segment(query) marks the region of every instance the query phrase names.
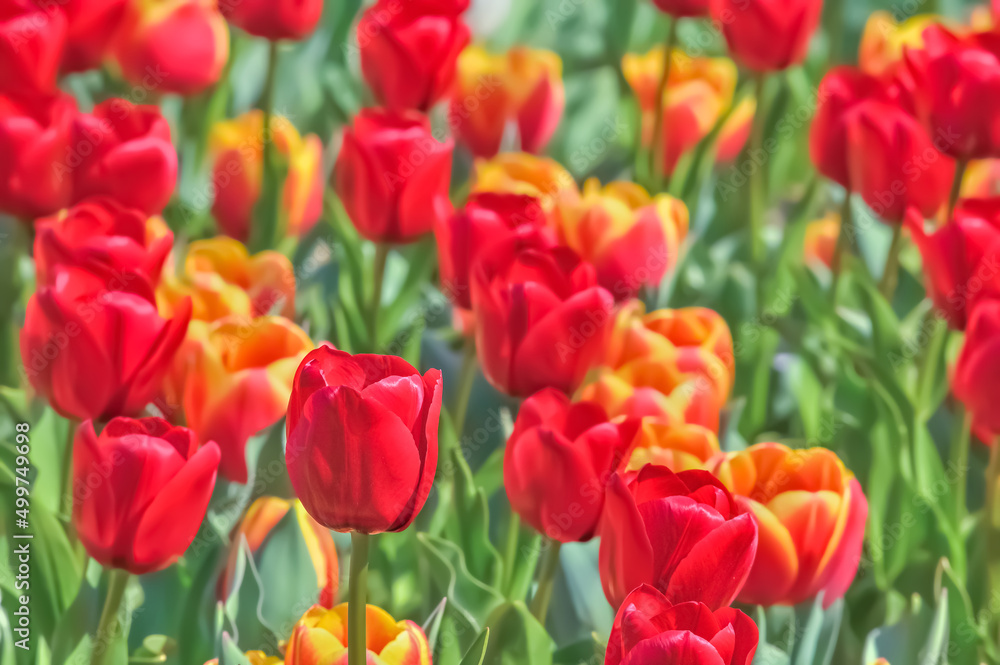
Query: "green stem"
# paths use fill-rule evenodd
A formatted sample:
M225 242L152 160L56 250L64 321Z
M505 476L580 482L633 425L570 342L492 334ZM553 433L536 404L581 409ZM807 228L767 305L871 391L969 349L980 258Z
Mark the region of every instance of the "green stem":
M456 437L462 437L469 403L478 368L474 336L470 336L465 339L459 382L457 398L454 409L453 420Z
M72 527L73 523L72 517L73 505L73 451L75 434L79 424L75 419L67 419L68 432L67 432L63 454L62 484L63 492L63 500L61 511L68 516L68 523L71 527L70 531L73 531Z
M271 41L270 46L266 76L260 104L263 115L262 132L262 173L260 203L267 204L265 193L269 191L268 181L274 174L274 147L272 127L272 121L274 114L274 97L278 60L278 41ZM268 207L255 221L250 244L253 251L260 251L274 245L277 239L277 208Z
M348 665L367 665L367 643L366 620L368 567L370 536L353 530L351 536L352 550L351 548L348 611Z
M119 628L119 622L118 617L123 597L126 590L130 575L127 571L119 569L112 569L109 573L107 595L93 643L91 665L102 665L106 660L112 640L114 639Z
M531 603L531 613L544 627L554 586L556 575L559 569L561 542L550 538L546 540L547 550L544 556L537 589Z
M831 297L836 304L837 293L843 271L842 265L845 252L849 250L853 242L852 236L854 232L853 225L852 194L850 190L846 191L841 213L841 227L831 266L833 274L833 282L831 290Z
M960 528L966 516L967 473L969 464L969 459L972 421L971 412L959 404L956 420L956 428L951 443L949 460L950 472L955 474L955 524Z
M505 579L504 590L505 594L509 594L512 586L519 542L521 521L519 514L514 512L512 508L507 527L504 556L504 575Z
M945 351L949 332L947 324L936 315L936 311L932 309L926 316L920 330L926 330L930 322L930 340L926 348L918 370L915 414L918 420L917 425L922 425L930 419L932 405L930 404L937 379L938 362Z
M996 440L990 448L989 465L986 472L986 498L983 515L986 538L986 545L989 592L988 598L1000 597L1000 510L998 506L997 485L1000 480L1000 440ZM993 619L991 626L997 622Z
M760 282L760 273L764 260L765 248L763 240L763 221L766 205L765 163L755 165L750 177L750 212L751 256L758 282ZM764 93L767 77L765 73L757 72L755 82L755 91L757 106L751 131L749 156L752 162L754 156L762 153L767 114Z
M956 165L955 173L949 198L946 221L951 221L955 209L961 194L961 190L965 174L968 164L968 160L959 160Z
M879 286L880 293L891 303L898 283L899 263L899 255L902 248L902 224L898 224L894 226L892 240L881 280Z
M372 298L369 309L369 325L370 347L373 352L377 352L379 347L378 338L378 320L381 303L384 277L389 249L389 245L382 243L376 243L376 252L373 270L373 287Z
M664 126L664 118L668 100L669 90L668 83L672 67L673 53L676 44L679 19L671 17L665 44L664 63L662 75L658 85L654 111L654 124L649 157L649 171L651 181L659 187L660 177L664 169L664 156L661 148Z

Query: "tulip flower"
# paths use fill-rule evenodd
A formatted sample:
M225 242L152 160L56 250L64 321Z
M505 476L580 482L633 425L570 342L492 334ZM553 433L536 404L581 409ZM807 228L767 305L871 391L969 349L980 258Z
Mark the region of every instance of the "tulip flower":
M803 61L808 51L810 40L818 25L822 11L822 0L756 0L749 2L742 0L710 0L711 17L720 25L730 51L736 60L749 69L761 72L784 70Z
M151 215L160 213L168 202L176 184L178 163L177 154L171 141L169 124L156 106L136 106L123 99L112 99L99 104L91 114L79 114L74 122L70 160L58 166L59 173L72 174L74 202L91 196L106 195L116 199L123 205L141 210Z
M662 11L672 15L677 18L705 16L709 11L709 0L653 0L653 4Z
M53 94L56 89L56 79L66 40L67 26L65 15L57 6L46 9L37 5L31 0L6 0L0 7L0 95L23 94Z
M911 214L907 220L907 225L922 256L928 291L939 311L945 315L953 329L964 329L975 303L981 299L1000 296L1000 206L996 199L966 199L956 208L952 221L930 235L925 232L923 219L917 214Z
M617 612L604 660L605 665L672 663L679 665L751 665L758 645L759 630L750 617L738 610L726 607L714 611L704 604L695 602L672 603L668 598L651 586L643 584L629 594Z
M996 408L996 397L1000 372L1000 300L992 298L981 300L972 310L963 347L955 368L952 385L955 396L963 402L973 417L974 431L983 442L992 443L1000 436L1000 416Z
M826 607L844 595L854 577L860 560L868 505L859 483L832 451L824 448L792 450L778 443L761 443L717 461L714 472L736 496L746 497L759 526L757 555L748 579L737 599L741 602L764 605L794 605L812 598L823 590Z
M664 173L672 173L681 157L708 136L719 121L732 108L738 75L736 65L727 58L693 58L677 48L671 52L672 64L663 100L657 98L665 60L663 47L656 47L643 55L628 53L622 59L622 72L637 98L641 113L643 146L649 148L653 141L655 118L658 108L662 106L663 122L668 131L663 132L662 144L655 149L661 151ZM747 99L735 108L721 129L718 144L719 161L730 161L737 156L748 139L756 106L756 100Z
M345 131L342 147L336 163L334 181L335 189L355 227L362 236L375 242L403 243L412 242L431 230L438 220L451 214L451 205L448 197L451 173L453 142L449 139L442 143L433 138L428 118L414 112L398 113L374 109L364 109L355 117L353 125Z
M38 284L52 284L52 269L58 265L73 265L109 280L117 276L137 285L143 282L149 285L148 299L154 299L153 290L159 281L163 266L172 248L173 235L161 218L148 216L142 212L124 207L111 198L99 197L82 202L58 215L36 221L34 251Z
M472 300L476 324L476 346L480 364L486 377L497 389L510 395L528 396L548 386L569 394L573 392L599 360L608 332L613 304L612 294L598 284L595 269L566 247L551 247L541 234L511 238L494 246L472 270Z
M546 214L552 213L558 204L575 202L579 199L580 193L574 178L562 165L550 158L534 156L527 153L503 153L490 160L481 159L475 162L472 187L472 193L487 192L519 194L535 198Z
M598 533L600 537L599 568L606 597L615 608L622 605L630 591L643 584L654 586L670 603L701 602L714 611L728 606L738 594L749 574L757 548L757 526L753 516L715 477L704 471L686 471L676 474L664 467L648 465L637 473L612 475L607 487L605 506Z
M89 555L104 566L123 569L133 574L143 574L167 568L182 555L194 539L205 515L214 488L219 456L218 447L210 441L199 448L194 433L182 427L175 427L160 418L115 418L97 435L90 420L80 424L73 443L73 521L79 538Z
M558 55L550 51L517 46L497 56L476 45L465 48L458 61L458 75L451 99L449 119L460 141L477 157L494 157L500 150L502 141L509 127L517 127L520 148L529 153L537 153L544 149L557 128L565 106L565 93L562 78L562 62Z
M891 12L884 11L875 11L868 18L863 32L859 49L859 65L862 71L885 80L895 75L902 65L905 49L921 49L924 45L923 32L930 26L944 23L943 17L927 14L923 14L912 16L901 22L897 21Z
M66 72L80 72L99 67L103 60L125 14L128 0L60 0L59 5L65 14L67 22L67 38L62 60L62 70Z
M262 184L264 132L262 111L253 110L235 119L222 121L213 126L209 137L210 149L214 156L213 179L215 194L212 212L223 233L244 243L248 240L255 207L260 197ZM324 181L322 165L322 143L317 135L302 137L289 121L280 117L273 117L270 128L277 154L287 161L288 173L284 184L282 204L283 226L291 236L300 237L309 232L321 216Z
M320 663L347 663L348 615L348 605L344 603L329 610L316 606L307 611L294 627L285 651L285 665L312 665ZM408 620L397 622L385 611L373 605L366 605L366 640L367 662L389 665L429 665L431 661L431 650L426 636L418 625Z
M282 543L272 544L271 539L274 530L291 511L297 522L300 534L308 551L316 575L318 590L318 605L328 609L334 606L339 582L339 563L335 544L330 533L311 518L297 499L289 500L271 496L263 496L256 499L247 509L242 521L234 531L226 567L219 580L219 599L225 601L229 594L230 586L237 564L242 539L245 538L250 553L259 561L264 551L275 546L281 547Z
M202 440L213 440L218 443L222 456L220 471L230 481L246 484L248 477L245 449L248 439L279 421L285 413L296 369L306 354L314 348L307 334L292 322L281 317L264 317L248 320L241 317L228 317L209 324L200 321L192 322L184 348L175 358L175 375L184 375L183 405L188 424Z
M557 207L556 222L563 242L595 266L600 284L611 292L618 302L635 297L643 286L659 286L665 276L678 262L681 245L688 231L688 210L683 202L665 194L651 196L639 185L629 182L614 182L602 187L596 178L585 183L582 199L577 203Z
M64 162L70 149L72 122L77 113L76 101L69 96L13 98L0 95L0 152L4 157L0 161L0 211L19 217L30 219L55 213L70 204L72 197L72 182Z
M218 9L216 0L145 0L130 3L120 26L113 49L116 62L120 67L125 79L132 83L163 92L191 95L201 92L218 81L229 57L229 37L227 23Z
M193 301L193 318L197 320L212 321L233 315L247 319L272 314L279 314L287 318L293 318L295 314L295 274L290 260L279 252L267 250L251 256L243 244L229 237L220 237L192 242L189 246L182 274L178 278L168 273L157 292L157 301L162 315L169 316L176 306L188 297Z
M560 542L584 542L593 538L604 503L604 487L610 474L623 466L634 443L639 425L638 421L610 422L601 406L587 402L571 403L567 396L552 388L547 388L531 396L522 404L504 454L504 484L513 510L538 531Z
M172 319L166 321L158 315L155 304L132 290L137 280L129 280L128 275L116 276L109 282L76 267L56 266L50 273L50 285L40 287L28 302L25 323L20 336L21 359L32 387L48 399L54 409L66 418L105 420L118 416L137 414L155 396L177 350L183 341L190 317L190 303L181 303ZM144 284L138 290L142 293L148 286Z
M456 61L470 39L470 33L458 13L446 7L439 9L424 3L399 2L395 0L380 0L363 13L358 24L358 42L362 73L378 102L389 109L401 111L409 109L427 111L449 91L455 78Z
M322 345L306 356L295 375L286 422L287 439L286 460L293 487L309 513L323 526L340 531L351 530L367 534L404 530L412 523L428 497L437 465L438 429L442 391L441 371L432 368L423 377L405 361L395 356L351 355Z
M818 265L824 265L828 268L832 268L837 245L841 230L841 222L840 215L831 212L824 217L809 223L806 229L803 251L803 256L807 264Z
M711 429L692 423L676 423L664 418L644 417L641 421L641 425L636 447L629 458L626 469L630 471L638 471L647 464L652 464L666 467L675 472L691 470L707 470L709 463L720 450L718 437Z
M229 22L250 34L273 41L284 40L301 40L313 32L317 26L322 15L323 7L323 0L218 0L219 9Z

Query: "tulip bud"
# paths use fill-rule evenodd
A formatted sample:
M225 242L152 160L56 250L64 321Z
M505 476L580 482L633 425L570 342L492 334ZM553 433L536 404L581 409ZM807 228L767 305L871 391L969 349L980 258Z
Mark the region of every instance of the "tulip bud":
M125 14L128 0L60 0L58 4L65 14L68 24L66 48L62 60L62 70L66 72L80 72L99 67Z
M652 585L672 603L695 601L706 604L712 611L729 606L747 579L757 548L757 526L753 516L715 477L705 471L686 471L676 474L663 467L648 465L636 474L613 475L608 485L604 511L598 531L600 538L599 568L606 597L615 608L621 606L629 592L642 584Z
M121 23L114 47L115 58L126 80L145 89L189 95L198 93L218 82L229 56L229 36L226 21L218 10L216 0L140 0L131 2Z
M868 505L859 483L832 451L822 448L794 451L779 443L761 443L717 461L714 472L734 494L747 499L759 525L759 543L752 570L738 598L740 602L764 605L794 605L812 598L823 590L826 607L843 596L855 576L860 560Z
M358 42L362 72L378 102L389 109L401 111L409 109L427 111L448 92L455 78L456 60L469 41L469 31L457 12L396 0L381 0L364 12L358 24Z
M440 370L430 369L423 377L405 361L395 356L351 355L323 345L308 354L296 372L286 420L287 441L285 457L293 487L308 512L323 526L340 531L352 530L368 534L405 530L420 512L430 492L437 465L439 420L442 386Z
M451 204L448 198L451 174L453 143L450 138L441 144L432 135L429 119L415 112L399 113L375 109L364 109L355 117L353 125L345 131L343 143L335 168L334 186L354 226L362 236L375 242L409 243L430 231L438 220L451 214Z
M78 428L73 445L73 521L80 540L91 557L104 566L123 569L133 574L144 574L165 568L178 559L193 541L201 524L214 488L219 456L218 446L210 442L198 448L196 436L188 429L173 426L160 418L114 418L97 437L90 419Z
M250 552L259 561L265 550L272 546L273 531L291 510L298 524L300 535L309 553L316 575L318 591L318 604L325 608L333 608L339 584L339 563L335 544L329 531L322 527L306 513L300 501L264 496L255 500L247 509L243 520L234 532L226 567L219 581L219 599L225 601L229 594L234 572L236 568L242 539L245 538ZM275 545L280 548L283 544L279 542ZM273 592L282 592L280 588Z
M738 610L726 607L714 611L704 604L695 602L672 603L668 598L651 586L643 584L629 594L617 612L605 656L604 665L653 665L661 663L675 663L679 665L751 665L758 645L759 630L750 617Z
M313 665L317 663L334 663L347 662L348 603L344 603L329 610L316 606L307 611L294 627L285 651L285 665ZM418 625L408 620L397 622L385 611L373 605L366 605L366 640L367 662L393 664L431 664L431 650L426 636Z
M149 288L146 284L138 285L128 274L115 276L108 282L76 267L56 266L50 274L50 285L41 286L28 302L25 323L20 336L21 360L31 385L49 400L54 409L66 418L105 420L118 416L139 413L156 394L176 351L183 341L190 317L190 303L181 303L171 321L159 317L154 303L138 294Z
M215 194L212 212L224 234L246 243L249 236L254 209L260 197L262 184L264 132L262 111L253 110L235 119L222 121L213 126L210 136L210 149L214 156L213 179ZM287 161L288 173L284 184L282 204L283 227L291 237L300 237L308 233L321 216L324 181L322 165L322 143L317 135L301 136L289 121L280 117L272 117L270 131L277 154Z
M78 201L91 196L108 195L127 207L139 209L151 215L160 213L168 202L176 185L178 163L177 154L171 141L169 125L156 106L136 106L123 99L110 99L98 105L91 114L80 114L74 119L71 160L62 166L65 171L72 174L74 200Z
M474 169L472 192L497 192L527 195L536 198L546 213L552 212L559 203L571 203L577 201L580 195L577 185L573 177L564 167L554 160L525 153L503 153L490 160L477 160Z
M0 11L0 95L53 94L56 90L56 79L65 44L67 25L65 16L59 7L41 8L30 0L6 0Z
M804 259L807 264L824 265L828 268L832 268L836 248L841 231L841 220L839 215L835 213L828 213L825 217L811 222L806 229L803 252Z
M807 54L810 40L818 25L822 11L822 0L731 0L710 0L710 9L712 17L721 27L724 36L735 59L747 68L760 72L783 70L802 62Z
M302 40L314 31L322 15L323 7L323 0L218 0L219 9L229 22L250 34L273 41L284 40Z
M583 198L578 203L558 206L556 221L562 241L596 267L599 284L611 292L617 301L623 301L636 296L643 286L659 286L666 274L678 263L681 244L688 231L688 210L683 202L663 193L652 198L640 185L629 182L613 182L602 188L596 179L591 179L584 186Z
M604 487L611 473L618 470L626 460L636 438L639 421L611 423L601 406L587 402L571 403L568 397L556 390L547 388L531 396L522 404L504 455L504 484L513 510L539 532L563 543L588 541L593 537L604 503Z
M996 408L996 399L1000 369L1000 299L983 299L972 309L964 344L956 365L952 385L955 396L962 401L973 416L974 429L978 437L987 443L993 443L1000 434L1000 416Z

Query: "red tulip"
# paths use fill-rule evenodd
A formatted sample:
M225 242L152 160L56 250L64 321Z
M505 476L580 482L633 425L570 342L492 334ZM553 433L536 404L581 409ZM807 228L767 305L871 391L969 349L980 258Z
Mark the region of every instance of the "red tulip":
M470 32L458 14L395 0L381 0L363 13L358 25L358 40L362 72L379 103L393 110L413 109L426 111L446 94L454 81L458 56L469 42Z
M184 338L191 312L189 300L182 303L173 319L165 320L159 316L155 304L142 295L149 285L126 274L114 275L109 282L76 267L56 266L49 274L51 285L41 287L28 302L25 323L20 336L21 359L28 379L34 388L47 398L56 411L67 418L103 420L139 412L157 393L174 355Z
M62 60L62 70L68 72L78 72L99 67L124 15L128 0L59 0L59 4L66 15L68 26L66 48ZM45 0L36 0L40 6Z
M996 407L996 396L1000 387L1000 299L988 299L980 302L972 310L967 329L965 341L955 369L952 385L955 394L973 415L976 434L985 442L994 442L1000 434L1000 412Z
M675 665L751 665L759 642L759 631L753 621L741 611L727 607L713 611L706 605L695 602L673 604L656 589L644 584L630 593L617 613L605 656L604 665L659 665L666 662Z
M653 4L661 10L678 18L704 16L709 13L709 0L653 0Z
M472 307L471 300L470 274L473 266L489 247L519 234L537 232L549 235L551 246L556 244L555 234L546 228L548 216L536 198L528 195L482 192L471 196L465 207L451 216L440 218L434 228L438 248L439 266L443 290L457 307L467 310Z
M452 209L448 196L451 174L453 141L438 142L432 134L429 119L415 112L398 113L376 109L364 109L356 116L352 127L345 131L341 150L336 162L334 181L335 189L354 225L362 236L376 242L405 243L414 241L432 229L437 221L451 214Z
M199 447L193 432L158 418L114 418L97 437L91 420L87 420L77 430L73 446L73 521L80 539L89 555L104 566L123 569L133 574L144 574L165 568L178 559L193 541L201 524L214 488L220 451L214 442Z
M274 41L286 39L301 40L314 31L322 15L323 7L323 0L218 0L219 10L232 24L253 35Z
M596 272L592 265L584 262L570 249L563 247L552 248L540 233L509 239L492 247L472 271L472 300L475 318L478 357L486 378L499 390L511 395L527 396L549 386L569 394L579 386L588 371L600 361L610 324L614 299L610 292L598 285Z
M72 124L77 112L76 101L69 95L18 99L0 96L0 173L0 210L15 216L30 219L54 213L70 204L72 194L72 180L67 170L59 168L69 151Z
M116 199L124 205L152 214L159 213L168 203L177 179L177 154L171 142L169 125L156 106L136 106L123 99L111 99L98 105L91 114L80 114L74 123L72 151L61 170L73 174L74 200L78 201L91 196L106 195Z
M952 328L964 329L975 302L985 298L1000 296L1000 201L993 199L966 199L956 208L952 221L930 235L925 232L923 218L914 212L906 220L912 236L922 255L928 291L938 309L945 314Z
M155 298L153 290L159 281L165 261L172 248L173 235L160 218L149 218L145 213L122 206L112 199L103 197L88 200L73 207L62 214L37 221L34 251L38 284L52 284L52 272L56 265L70 265L84 269L107 280L118 277L149 285L148 299Z
M442 383L440 370L430 369L423 377L403 359L392 356L362 355L353 356L323 345L307 355L296 372L286 420L287 441L286 460L292 484L307 511L322 525L340 531L357 531L370 534L407 529L421 510L429 494L437 466L439 417L441 405Z
M710 0L711 15L721 28L733 56L749 69L762 72L782 70L802 62L807 54L810 40L819 23L822 9L822 0L716 0Z
M56 5L42 9L29 0L4 0L0 5L0 94L54 93L56 88L56 78L63 53L67 28L65 15Z
M720 481L707 472L696 470L675 474L664 467L647 465L636 474L613 475L608 485L604 511L597 535L601 536L599 563L605 594L612 606L619 607L630 591L642 584L650 584L663 593L670 603L697 601L705 604L713 611L727 607L739 593L750 572L757 548L757 523L745 505L734 498Z
M547 388L527 399L521 407L504 455L504 484L513 510L539 532L563 543L590 540L596 530L604 502L604 488L611 473L621 468L627 461L639 430L639 420L610 423L601 405L590 402L571 403L567 396L552 388Z

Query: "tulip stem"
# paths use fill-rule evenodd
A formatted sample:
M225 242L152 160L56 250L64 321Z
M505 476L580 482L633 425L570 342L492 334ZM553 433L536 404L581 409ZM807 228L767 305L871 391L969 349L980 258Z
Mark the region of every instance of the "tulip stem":
M765 248L763 240L763 221L766 203L766 185L764 169L765 163L755 164L750 176L750 225L751 259L758 282L760 282L760 273L764 260ZM763 151L765 128L768 110L765 103L764 94L767 78L766 73L758 72L755 79L755 93L757 104L751 133L748 157L752 163Z
M456 437L460 438L463 433L469 403L478 368L476 352L475 338L470 336L466 338L464 343L457 398L454 406L453 423Z
M969 162L963 158L956 163L956 167L948 204L946 222L951 221L960 196L965 173Z
M71 527L67 530L73 532L73 522L72 518L73 504L73 453L75 433L79 425L78 421L72 418L67 420L68 431L65 440L65 445L63 453L63 477L62 481L63 495L63 503L61 510L67 517L67 522Z
M649 156L649 168L650 180L658 188L660 184L660 178L665 166L664 161L665 156L662 148L665 112L667 105L669 90L668 84L672 66L673 58L672 54L676 44L679 19L671 16L665 46L663 70L657 89L654 110L654 124Z
M986 472L986 497L983 516L985 524L987 564L989 589L989 599L1000 597L1000 513L996 504L999 498L997 494L997 485L1000 480L1000 438L990 446L989 465Z
M882 277L879 286L879 291L891 305L898 283L899 263L899 255L902 248L902 224L894 225L892 240L887 257Z
M560 552L562 543L554 539L548 538L546 551L543 560L537 588L531 603L531 613L544 627L554 586L556 575L559 569L560 561Z
M273 124L274 94L278 60L278 41L271 41L266 76L260 104L263 117L261 133L262 149L262 173L260 195L256 205L250 241L251 250L260 251L272 247L278 239L278 208L273 200L268 199L269 180L275 176ZM280 200L279 196L274 200Z
M853 243L854 230L853 225L852 193L847 189L842 207L840 231L831 264L833 275L831 294L832 301L836 304L837 293L842 273L842 266L844 254Z
M351 536L352 550L351 548L348 612L348 665L366 665L367 657L366 609L367 605L367 586L370 538L368 534L352 531Z
M955 475L955 524L960 529L967 512L966 504L967 482L967 473L969 465L969 460L972 418L971 413L960 402L956 415L956 428L951 442L948 473Z
M122 600L127 587L130 575L127 571L120 569L111 569L109 573L107 595L93 643L91 665L100 665L107 661L107 655L110 650L111 642L115 637L120 625L118 618Z
M369 312L369 323L370 347L373 352L377 352L379 348L378 335L378 321L381 304L384 276L389 250L389 245L384 243L376 243L376 250L373 271L373 289Z
M521 522L519 514L511 508L511 511L507 526L504 556L504 576L505 580L504 589L505 595L509 595L512 589L518 547L519 543Z

